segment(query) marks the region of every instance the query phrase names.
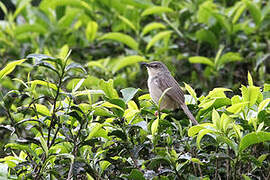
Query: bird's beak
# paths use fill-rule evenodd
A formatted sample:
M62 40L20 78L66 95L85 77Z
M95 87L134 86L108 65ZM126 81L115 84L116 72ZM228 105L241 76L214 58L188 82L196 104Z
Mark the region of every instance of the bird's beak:
M142 65L141 66L149 67L149 64L144 62L140 64Z

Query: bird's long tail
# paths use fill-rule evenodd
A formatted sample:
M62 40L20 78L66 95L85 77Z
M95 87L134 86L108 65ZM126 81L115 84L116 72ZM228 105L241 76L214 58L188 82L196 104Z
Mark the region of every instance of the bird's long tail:
M182 104L181 107L185 113L194 125L197 125L199 123L197 121L192 114L188 108L186 104Z

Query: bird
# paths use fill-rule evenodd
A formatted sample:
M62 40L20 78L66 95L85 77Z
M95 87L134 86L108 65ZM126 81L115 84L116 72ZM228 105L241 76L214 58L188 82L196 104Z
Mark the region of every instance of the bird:
M171 74L166 65L161 62L157 61L152 61L154 62L147 63L143 62L142 65L146 67L148 72L148 80L147 82L150 95L151 98L157 106L159 104L159 100L164 91L168 90L167 91L164 96L160 104L160 110L173 110L177 109L181 107L190 120L194 125L195 125L199 124L190 111L185 103L185 99L183 90L180 87L178 83Z

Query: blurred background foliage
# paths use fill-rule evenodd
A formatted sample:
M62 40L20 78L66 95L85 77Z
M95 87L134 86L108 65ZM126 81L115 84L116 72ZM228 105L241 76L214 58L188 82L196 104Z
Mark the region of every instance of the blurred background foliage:
M143 178L142 170L146 179L167 175L167 179L196 177L237 179L243 173L243 178L254 177L268 177L269 164L264 161L268 156L269 144L256 147L247 153L243 153L246 148L256 143L267 141L270 137L263 131L269 131L269 113L267 109L269 101L270 44L270 2L265 0L102 0L5 0L0 2L0 68L4 68L11 61L24 58L12 72L1 71L0 78L1 102L4 108L0 108L0 119L1 127L12 131L22 136L23 140L18 136L18 146L7 142L14 142L16 138L1 130L0 149L11 148L28 154L20 153L18 157L0 150L0 162L8 162L13 169L12 174L17 174L12 178L25 177L37 179L52 174L59 179L73 176L80 180L80 168L73 172L71 167L81 167L82 172L86 171L88 179L116 178L121 175L128 179ZM178 82L186 82L181 84L189 93L188 100L202 125L187 129L187 120L180 123L173 118L167 120L164 116L157 119L153 116L155 108L150 102L146 87L147 73L140 66L140 62L159 60L166 64ZM11 119L18 122L27 117L36 119L41 118L43 131L33 124L16 129ZM32 103L36 105L35 112L17 113L17 108L32 107ZM207 136L204 142L205 151L200 150L200 141L205 134L210 134L216 141ZM61 149L61 156L65 156L64 160L56 159L57 148ZM54 135L57 139L46 138L41 132ZM19 143L31 143L31 151L27 149ZM59 126L54 127L49 124L57 120L58 115L61 121L57 122ZM26 158L32 157L32 163L22 164ZM18 167L26 167L28 171L19 172ZM30 134L34 134L36 139L25 139ZM255 132L260 133L261 140L257 140ZM59 143L63 135L67 143ZM86 97L87 93L90 89L92 94ZM39 97L52 97L44 100ZM39 146L36 153L31 152ZM120 91L124 99L119 98ZM29 55L30 54L44 54L48 55ZM92 146L86 149L85 144ZM242 138L246 134L250 135L246 138ZM198 134L198 138L190 138ZM14 165L13 160L19 161ZM87 122L80 122L85 118ZM252 161L248 158L252 154ZM158 131L159 136L154 137ZM77 145L78 140L82 146ZM26 131L31 128L31 133ZM120 157L115 158L118 153Z

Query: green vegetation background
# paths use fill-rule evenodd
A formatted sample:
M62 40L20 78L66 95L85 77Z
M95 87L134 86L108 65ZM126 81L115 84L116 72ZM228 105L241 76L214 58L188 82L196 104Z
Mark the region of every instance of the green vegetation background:
M265 0L146 0L13 0L0 2L1 15L0 28L0 138L0 179L155 179L270 179L269 157L270 91L269 77L270 23L270 2ZM140 67L140 62L159 60L166 64L174 77L186 91L186 102L200 124L193 127L182 112L163 112L158 118L154 114L158 108L151 101L146 86L147 75L146 70Z

